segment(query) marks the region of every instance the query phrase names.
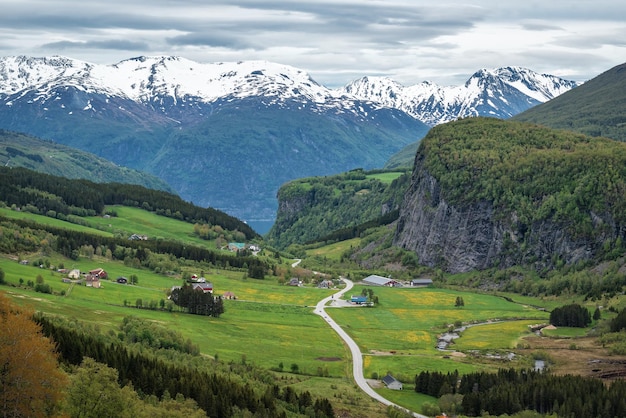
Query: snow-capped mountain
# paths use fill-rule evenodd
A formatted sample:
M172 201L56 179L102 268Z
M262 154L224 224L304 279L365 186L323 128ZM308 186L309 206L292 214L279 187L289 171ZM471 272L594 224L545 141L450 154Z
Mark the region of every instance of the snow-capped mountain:
M369 169L382 167L389 156L425 135L429 127L405 112L321 86L304 71L288 66L264 61L204 64L177 57L142 57L125 60L114 65L97 65L63 57L34 58L21 56L0 58L0 129L19 131L88 151L121 165L146 171L168 182L180 196L202 206L212 206L244 220L264 219L273 221L277 204L275 196L281 184L296 178L339 173L358 167Z
M35 58L19 56L0 59L0 96L4 98L5 104L11 106L14 98L21 98L26 93L31 94L31 100L42 102L57 100L60 93L58 89L74 88L84 93L103 95L151 106L166 113L173 106L190 106L194 103L211 103L224 99L233 100L254 97L264 97L268 105L294 101L313 105L317 109L334 109L357 112L361 111L354 103L362 100L319 85L304 71L290 66L264 61L256 61L217 63L200 63L179 57L139 57L125 60L113 65L96 65L64 57ZM96 112L92 103L88 107Z
M277 205L275 195L281 184L296 178L339 173L358 167L370 169L383 167L388 158L408 145L417 143L433 125L461 117L477 115L507 118L575 87L576 83L518 68L478 71L461 87L442 87L427 82L407 87L385 78L364 77L341 89L329 89L315 82L305 71L285 65L262 61L219 63L200 63L177 57L140 57L125 60L113 65L100 65L58 56L42 58L18 56L0 58L0 129L19 131L93 153L121 165L149 172L168 182L180 196L197 204L223 210L244 220L265 219L273 222Z
M491 70L483 69L473 74L463 86L440 86L430 82L426 82L406 87L388 78L382 77L364 77L349 84L343 88L342 92L364 100L368 100L402 110L430 126L469 116L490 116L500 118L508 118L538 104L543 103L577 86L577 82L566 80L555 76L537 73L521 67L508 67Z

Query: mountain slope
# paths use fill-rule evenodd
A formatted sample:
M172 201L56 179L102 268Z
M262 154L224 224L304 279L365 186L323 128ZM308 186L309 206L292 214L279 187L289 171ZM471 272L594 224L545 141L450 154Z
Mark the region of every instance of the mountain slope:
M22 131L97 154L116 163L152 173L167 181L184 198L202 206L210 205L241 218L274 220L276 208L275 194L282 183L296 178L337 173L360 167L368 169L382 166L388 157L409 143L417 141L429 128L404 112L335 92L316 83L303 71L283 65L264 62L202 64L176 57L135 58L110 66L95 65L60 57L45 58L5 57L0 63L0 127Z
M172 188L162 180L152 175L125 167L121 167L95 155L48 141L44 141L34 137L10 131L0 130L0 164L6 167L23 167L43 173L74 179L84 179L100 183L109 183L113 182L135 184L154 189L172 192Z
M606 137L621 141L626 141L626 64L621 64L601 74L577 88L562 95L548 102L517 115L513 119L521 121L532 122L555 128L566 129L589 135Z
M550 129L531 124L486 118L470 118L434 127L421 143L415 161L411 183L402 204L394 243L417 254L421 264L439 267L450 272L460 272L497 266L506 267L518 264L529 264L541 271L562 263L571 265L585 262L613 251L623 253L626 236L626 144L603 138L593 138L570 132Z

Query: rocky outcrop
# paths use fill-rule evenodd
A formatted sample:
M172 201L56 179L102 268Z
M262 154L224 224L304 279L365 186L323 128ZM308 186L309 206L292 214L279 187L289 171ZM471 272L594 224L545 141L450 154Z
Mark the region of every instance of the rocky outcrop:
M417 254L421 264L442 269L452 273L495 267L508 267L519 263L532 265L539 270L552 267L560 260L568 265L593 257L601 247L603 242L623 235L624 230L614 223L610 217L589 213L595 227L593 239L573 237L565 224L560 224L549 219L535 222L529 226L519 223L515 212L509 213L497 212L489 201L479 201L462 207L454 206L447 202L437 180L424 167L424 155L417 153L412 180L404 198L394 239L394 244Z

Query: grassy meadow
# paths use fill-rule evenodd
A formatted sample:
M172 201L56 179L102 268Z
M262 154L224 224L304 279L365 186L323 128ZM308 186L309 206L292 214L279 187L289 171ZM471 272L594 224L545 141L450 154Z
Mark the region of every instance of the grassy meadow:
M384 173L368 174L366 177L369 179L376 179L386 184L391 184L393 180L394 180L404 174L403 172L382 172Z
M453 355L449 352L436 350L438 335L446 331L449 325L459 323L463 324L502 321L468 328L450 349L466 351L475 350L505 351L515 348L519 339L528 333L528 325L547 320L548 313L528 306L509 302L498 296L431 288L377 288L373 289L380 302L378 306L370 308L327 309L328 313L347 331L360 346L364 354L364 368L366 376L374 374L383 375L389 372L406 380L425 370L452 371L456 369L463 373L489 367L463 355ZM455 303L457 296L463 297L464 307L456 307ZM356 286L350 294L360 294L363 286Z
M315 256L324 257L327 259L336 261L340 260L342 255L348 250L353 247L355 248L358 247L361 241L361 238L355 238L347 240L341 241L319 248L306 250L307 256Z
M51 315L57 315L91 324L102 332L116 334L125 316L135 316L160 323L177 330L199 347L202 354L228 362L248 362L264 368L288 372L295 366L300 374L288 376L319 394L330 393L353 405L367 397L355 390L352 381L350 352L323 319L313 314L313 306L320 300L337 291L307 285L298 287L281 284L275 276L262 280L250 279L243 271L223 270L191 263L183 266L184 272L200 274L213 283L216 296L233 291L237 300L224 300L225 312L220 318L187 315L176 310L138 309L138 305L145 307L167 305L167 292L173 286L183 284L180 275L163 275L97 256L68 260L55 255L20 254L20 258L31 259L31 265L19 264L16 256L0 258L0 267L5 273L6 286L0 288L20 304ZM434 288L397 288L373 287L374 294L379 298L379 305L369 308L328 308L327 312L355 339L364 354L365 377L390 373L407 383L407 390L400 392L378 389L387 397L413 410L418 410L422 402L432 399L410 391L414 376L423 370L470 372L502 366L463 353L478 352L503 352L513 349L528 330L528 324L547 321L548 313L532 307L550 302L528 299L511 301L495 295ZM118 216L110 218L95 217L87 218L91 228L36 215L2 209L2 215L34 219L38 222L104 234L135 233L193 243L215 248L215 243L201 240L193 235L193 225L169 218L164 218L137 208L115 207ZM110 280L104 280L100 289L62 282L63 276L54 270L32 266L32 260L46 259L53 267L62 264L68 269L77 268L84 272L101 267L108 272ZM452 324L484 323L488 324L468 328L451 348L462 352L436 350L437 337ZM309 251L310 256L337 258L351 245L359 245L353 240ZM35 281L40 274L55 294L37 293L19 282ZM115 277L138 277L137 285L116 284ZM360 294L365 287L358 284L345 297ZM463 297L464 307L455 307L457 297Z
M106 210L114 210L118 215L107 218L96 216L86 218L87 222L95 227L103 230L112 232L121 231L129 235L135 233L141 235L145 235L151 238L159 239L158 238L193 244L207 248L216 249L214 241L203 240L193 233L194 225L172 218L162 216L137 208L122 206L108 206Z

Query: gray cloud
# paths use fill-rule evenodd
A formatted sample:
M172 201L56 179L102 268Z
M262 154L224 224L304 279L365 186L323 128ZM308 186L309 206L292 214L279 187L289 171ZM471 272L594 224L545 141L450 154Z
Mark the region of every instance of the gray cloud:
M130 51L139 50L149 50L149 45L143 42L136 42L125 40L104 40L100 41L91 41L87 42L73 41L62 41L45 44L40 47L43 49L55 49L62 50L83 49L87 48L92 49L97 49L124 50Z
M292 65L308 71L317 81L332 87L338 86L365 75L389 76L406 85L428 80L443 84L461 84L477 69L513 65L583 81L621 63L626 53L626 24L621 16L626 16L626 2L614 0L564 0L517 2L508 5L499 0L475 0L471 3L455 3L414 0L392 0L384 2L372 2L364 0L271 0L211 0L118 0L79 2L72 0L21 0L4 4L0 19L0 53L7 55L44 55L63 54L86 61L109 64L136 55L176 55L203 62L231 61L261 59Z

